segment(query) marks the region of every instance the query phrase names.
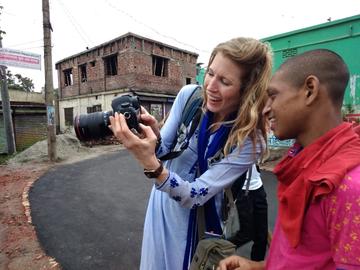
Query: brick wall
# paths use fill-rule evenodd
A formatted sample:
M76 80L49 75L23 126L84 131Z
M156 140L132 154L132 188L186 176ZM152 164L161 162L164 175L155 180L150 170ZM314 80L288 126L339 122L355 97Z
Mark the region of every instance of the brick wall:
M58 72L60 94L60 98L63 98L96 93L124 88L153 92L159 92L172 94L176 94L181 87L185 84L187 78L191 78L195 84L197 55L195 54L132 34L128 34L103 44L89 50L60 61L56 65ZM160 77L152 74L152 58L154 55L168 59L168 73L166 77ZM104 58L111 55L116 55L118 64L117 75L111 76L106 76L104 68ZM72 68L73 84L69 86L64 86L64 76L63 71ZM86 65L87 78L87 82L81 82L79 65Z

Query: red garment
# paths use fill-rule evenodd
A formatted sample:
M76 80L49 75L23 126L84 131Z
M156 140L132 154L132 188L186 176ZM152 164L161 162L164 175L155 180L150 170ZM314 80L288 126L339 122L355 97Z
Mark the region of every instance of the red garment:
M339 186L344 175L353 168L360 163L360 138L354 131L350 123L344 123L331 130L311 144L302 149L298 154L294 155L294 151L299 150L299 145L295 145L289 150L289 154L274 168L274 172L277 176L279 181L278 193L279 205L279 218L282 228L292 247L296 247L299 242L305 212L310 203L322 196L327 194Z
M354 131L360 136L360 125L356 125L358 126L354 127Z

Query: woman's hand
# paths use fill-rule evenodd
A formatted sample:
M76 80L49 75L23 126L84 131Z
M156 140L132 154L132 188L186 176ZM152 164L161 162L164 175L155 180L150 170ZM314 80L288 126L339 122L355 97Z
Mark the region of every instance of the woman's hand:
M157 137L158 138L160 138L160 133L159 124L155 117L153 116L149 113L147 111L144 107L141 106L140 122L147 126L150 126Z
M258 262L252 261L242 257L235 255L233 255L221 260L217 269L218 270L257 270L264 269L264 262Z
M157 137L151 127L140 123L141 133L141 138L136 135L129 129L124 116L116 112L114 116L110 116L110 121L111 125L109 127L113 132L114 136L129 150L143 167L149 169L156 169L159 165L158 161L155 154L155 148L157 140Z

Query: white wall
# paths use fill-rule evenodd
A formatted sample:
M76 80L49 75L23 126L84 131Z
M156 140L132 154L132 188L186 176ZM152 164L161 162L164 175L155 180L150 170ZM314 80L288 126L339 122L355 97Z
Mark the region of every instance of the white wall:
M112 100L118 95L128 94L124 93L119 94L113 91L111 92L107 92L99 93L96 95L92 94L92 95L83 96L69 99L59 100L59 106L60 128L61 132L62 132L69 127L65 127L65 119L64 108L73 108L73 117L80 114L87 114L87 108L92 106L101 104L102 111L112 110L111 105Z

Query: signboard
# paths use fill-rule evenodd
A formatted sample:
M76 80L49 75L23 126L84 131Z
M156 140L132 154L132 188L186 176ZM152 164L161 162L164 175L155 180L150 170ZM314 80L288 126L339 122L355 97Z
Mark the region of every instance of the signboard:
M50 126L55 124L55 111L54 106L47 106L47 122L49 126L50 124Z
M7 66L19 67L32 69L36 69L41 70L41 55L36 54L27 52L21 51L5 48L0 48L0 65Z

